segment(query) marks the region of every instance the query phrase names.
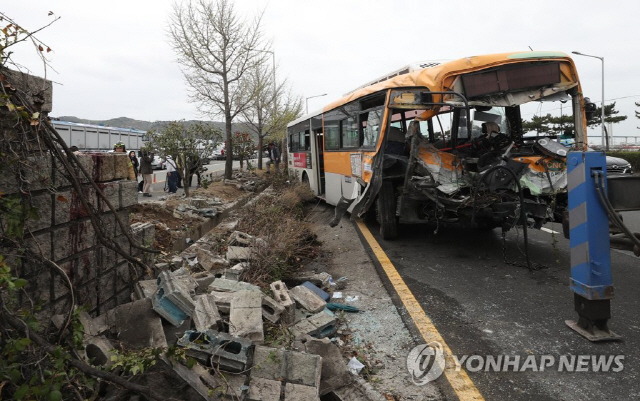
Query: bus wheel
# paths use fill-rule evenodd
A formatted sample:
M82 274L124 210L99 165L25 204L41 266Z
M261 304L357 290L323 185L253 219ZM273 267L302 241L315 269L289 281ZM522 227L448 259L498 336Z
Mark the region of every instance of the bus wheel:
M310 183L309 178L306 172L304 172L302 176L302 183L307 186L310 187Z
M391 240L397 238L398 234L398 220L396 216L396 200L394 187L392 183L388 181L384 181L378 195L377 204L377 208L380 226L380 235L386 240Z

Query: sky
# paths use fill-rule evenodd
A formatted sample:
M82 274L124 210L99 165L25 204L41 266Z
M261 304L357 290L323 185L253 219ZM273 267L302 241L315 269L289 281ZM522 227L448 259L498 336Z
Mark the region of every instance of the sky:
M585 0L494 1L366 0L234 0L237 14L248 20L263 12L262 26L265 38L271 41L277 63L277 80L286 79L294 92L304 98L325 94L308 100L309 111L316 110L365 82L415 61L453 59L482 54L532 50L574 51L604 57L605 102L616 101L616 108L628 120L612 127L614 136L640 136L640 120L635 119L636 103L640 101L640 1L624 0L613 2ZM175 2L170 0L117 0L103 1L71 0L16 0L3 3L2 12L29 30L40 28L52 20L49 11L61 18L37 36L52 49L47 77L54 82L53 116L73 116L93 120L127 117L142 120L212 119L198 113L196 105L190 102L184 78L168 40L167 25ZM599 59L575 55L575 60L585 95L600 104L602 97L602 63ZM43 68L30 46L15 47L13 58L36 75L43 75ZM599 139L600 129L589 131L590 137Z

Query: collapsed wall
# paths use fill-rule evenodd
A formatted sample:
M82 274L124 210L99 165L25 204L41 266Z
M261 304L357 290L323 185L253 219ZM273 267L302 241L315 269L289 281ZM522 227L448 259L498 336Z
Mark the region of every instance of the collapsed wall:
M131 264L122 256L102 245L89 217L89 213L83 206L76 191L48 153L29 158L26 169L13 169L14 174L25 177L29 185L20 189L16 177L5 173L0 178L0 187L5 196L20 196L37 212L37 218L26 220L24 244L27 248L56 263L68 276L75 290L75 304L86 306L91 315L97 315L118 305L130 301L133 280L143 274L140 267ZM130 207L137 203L137 182L126 180L129 160L126 154L100 153L79 153L75 155L90 173L127 228L129 224ZM17 275L29 282L23 298L29 297L44 304L43 312L54 314L67 313L71 305L70 291L63 275L51 268L25 260L19 265ZM102 232L132 256L141 256L141 251L131 247L127 238L118 224L114 214L85 178L81 190L91 206L97 210ZM153 225L138 224L133 235L143 245L149 245L153 238Z
M0 79L5 94L0 113L0 231L0 251L11 270L11 275L26 279L28 284L19 295L20 304L30 309L35 306L40 318L70 311L72 296L65 274L73 286L76 305L84 305L93 316L130 300L133 281L144 273L139 265L130 263L121 255L103 244L112 242L117 243L125 252L137 257L142 256L140 250L131 246L122 228L117 224L115 214L119 216L127 231L131 230L129 221L130 207L137 203L137 182L126 180L130 161L126 154L106 153L75 153L79 163L88 173L89 178L82 174L77 163L70 163L76 171L68 171L62 165L68 156L62 151L63 160L53 152L60 144L51 139L52 128L47 128L46 115L51 109L51 82L19 73L1 70ZM150 224L138 224L133 235L141 245L152 245L154 227ZM91 180L95 182L116 211L111 211L92 185ZM91 212L96 216L102 242L90 218ZM71 177L78 177L80 190L74 188ZM51 264L39 262L39 258L54 262L60 269ZM80 199L85 199L91 210L86 210Z

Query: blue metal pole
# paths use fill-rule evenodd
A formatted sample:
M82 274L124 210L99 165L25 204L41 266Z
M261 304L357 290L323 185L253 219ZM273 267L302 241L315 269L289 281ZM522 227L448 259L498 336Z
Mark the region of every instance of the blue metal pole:
M606 161L604 152L570 152L567 158L569 214L571 273L570 289L574 292L575 309L579 316L578 321L566 321L567 325L592 341L612 340L620 338L608 329L607 322L610 317L610 300L614 295L614 288L612 283L609 230L609 221L606 211L599 198L594 180L594 173L605 174L604 190L606 196Z

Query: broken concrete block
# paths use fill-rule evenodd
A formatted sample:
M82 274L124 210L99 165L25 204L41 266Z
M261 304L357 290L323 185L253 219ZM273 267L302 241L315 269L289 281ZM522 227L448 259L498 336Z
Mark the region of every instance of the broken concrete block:
M324 291L320 288L318 287L314 284L308 281L305 282L301 284L301 285L311 290L323 300L327 303L330 299L330 298L329 294Z
M243 400L248 388L246 385L247 379L247 375L228 373L228 372L224 374L223 397L224 399L233 400L231 401Z
M201 366L196 364L190 369L179 363L174 363L173 368L174 372L178 375L205 400L213 400L215 399L213 395L215 391L220 385L220 380L210 374L208 370Z
M248 392L248 401L279 401L281 392L282 382L257 377L251 379Z
M278 302L283 306L285 310L281 316L282 320L286 324L293 324L295 321L295 302L291 298L286 285L281 281L277 281L270 284L271 289L275 299Z
M126 344L128 348L138 349L151 347L155 348L159 347L166 348L168 347L161 320L159 316L152 311L152 300L147 298L116 307L113 311L116 331L118 334L118 339Z
M184 280L179 276L173 276L166 272L161 272L158 278L158 289L151 299L154 310L163 317L175 326L179 326L188 317L192 315L195 309L195 305L190 293L190 288L188 281Z
M253 366L251 370L251 381L255 378L261 378L270 380L281 381L286 376L285 365L285 350L267 347L257 345L254 350L253 361Z
M137 299L149 298L153 296L157 290L157 280L144 280L136 282L134 286L134 294Z
M175 345L178 339L179 339L183 336L185 332L191 329L192 318L187 318L181 325L177 327L166 321L163 321L163 328L167 342L171 346Z
M227 260L217 255L212 252L202 248L198 248L196 251L198 261L203 268L208 271L222 269L228 267L229 263Z
M289 291L292 298L305 309L311 312L316 313L321 311L326 307L326 302L311 290L301 285L294 287Z
M190 198L189 201L190 205L198 209L207 207L208 205L207 199L203 198Z
M319 401L318 389L313 387L297 384L290 383L286 383L285 388L285 394L284 401Z
M264 334L262 318L262 293L256 291L242 290L234 293L231 304L229 323L229 334L250 339L254 342L261 343L264 341Z
M301 320L291 327L291 332L296 338L300 338L305 335L309 335L316 338L323 338L334 334L337 328L335 315L331 312L327 310L323 310L323 311L309 317Z
M84 343L87 360L93 365L98 366L110 367L113 363L111 360L111 352L114 348L110 341L104 337L93 337Z
M260 287L244 282L231 280L220 278L216 278L209 286L209 291L230 292L234 292L242 290L247 290L260 292Z
M283 312L284 314L285 309L282 305L270 297L263 294L262 303L262 314L265 318L273 323L277 323L280 319Z
M321 380L319 388L319 394L324 395L332 391L347 385L354 381L355 378L347 371L346 363L341 354L339 348L328 339L322 339L308 338L305 344L307 353L318 355L322 356L322 363Z
M244 261L252 259L252 248L248 247L230 246L227 249L226 259L229 261Z
M195 309L192 317L194 324L196 330L202 332L210 329L219 330L222 328L222 321L215 302L215 297L210 295L201 295L196 297L195 304Z
M171 259L170 264L174 266L175 267L179 268L183 267L184 261L184 259L183 258L179 256L176 256Z
M230 236L228 240L228 244L232 246L238 245L243 247L256 246L265 246L267 245L266 241L261 238L255 237L243 232L238 231L234 231Z
M285 380L289 383L294 383L312 387L315 388L316 396L318 393L318 388L320 384L322 367L322 358L318 355L314 355L301 352L289 351L286 354L286 369Z
M209 295L213 297L219 312L226 314L229 314L230 312L231 301L233 297L233 292L224 292L212 291Z
M250 267L248 263L244 262L241 262L226 270L225 273L224 278L226 279L239 281L241 276L244 271Z
M215 366L222 370L232 372L241 372L245 370L247 363L249 351L252 345L251 341L243 338L235 337L225 333L216 332L211 330L204 332L193 331L189 330L178 341L178 345L186 348L186 354L191 357L208 366Z

